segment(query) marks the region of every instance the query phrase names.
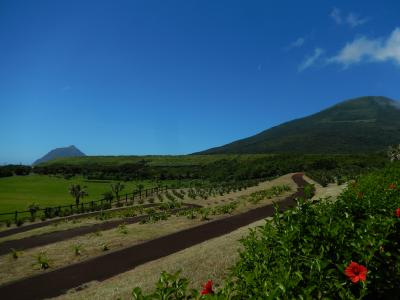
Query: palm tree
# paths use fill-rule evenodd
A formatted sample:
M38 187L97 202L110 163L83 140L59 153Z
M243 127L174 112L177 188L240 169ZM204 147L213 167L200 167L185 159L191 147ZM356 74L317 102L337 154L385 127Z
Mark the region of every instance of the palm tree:
M79 205L80 199L86 196L88 196L88 194L86 190L86 186L81 187L79 184L72 184L69 188L69 192L71 195L71 196L75 198L76 204L77 205Z
M120 182L115 183L111 184L111 189L114 194L115 194L117 201L119 201L119 193L124 189L124 185Z
M397 146L393 146L395 147L390 146L387 153L389 157L391 162L396 161L400 161L400 144Z

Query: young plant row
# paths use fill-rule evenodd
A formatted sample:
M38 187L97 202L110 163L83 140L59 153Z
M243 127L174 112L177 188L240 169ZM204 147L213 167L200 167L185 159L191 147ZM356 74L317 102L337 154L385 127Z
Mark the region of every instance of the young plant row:
M291 190L291 188L287 185L278 185L272 187L268 189L258 191L251 193L248 197L248 201L254 204L258 204L261 200L268 199L279 196L286 192Z
M201 199L206 200L210 197L222 196L229 193L234 192L240 191L259 184L260 180L248 180L244 181L235 181L216 184L212 184L196 186L189 188L188 193L187 192L189 198L194 199L200 198Z

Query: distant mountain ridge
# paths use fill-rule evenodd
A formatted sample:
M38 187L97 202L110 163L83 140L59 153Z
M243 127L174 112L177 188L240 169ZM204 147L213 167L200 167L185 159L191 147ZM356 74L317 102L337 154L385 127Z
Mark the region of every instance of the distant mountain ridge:
M263 153L352 153L371 152L383 150L391 145L400 143L400 102L381 96L367 96L344 101L315 114L302 118L290 121L266 130L253 136L218 147L213 148L194 154Z
M58 148L52 150L42 157L34 162L33 165L37 165L57 158L70 157L74 157L87 156L72 144L71 146Z

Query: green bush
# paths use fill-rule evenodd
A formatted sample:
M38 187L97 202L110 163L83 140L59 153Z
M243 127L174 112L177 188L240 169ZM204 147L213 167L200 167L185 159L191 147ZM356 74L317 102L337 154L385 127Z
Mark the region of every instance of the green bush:
M9 249L11 250L11 255L14 260L18 259L21 254L21 253L13 248Z
M50 267L49 260L45 252L40 252L38 256L37 257L37 264L38 264L40 268L44 270L49 268Z
M175 300L194 299L198 297L199 293L195 290L189 290L188 287L189 282L187 279L179 277L179 272L173 274L169 274L163 271L159 280L156 286L155 292L150 295L144 296L140 288L133 289L132 293L133 299L138 300L163 299L167 300L168 299Z
M256 204L265 199L270 199L273 197L281 195L285 192L291 190L289 186L287 185L278 185L271 187L271 188L258 191L251 193L249 197L248 196L248 201L254 204Z
M118 226L118 232L122 234L128 234L128 230L125 224L121 224L119 225Z
M306 184L304 187L304 195L305 199L311 199L315 194L315 186L311 184Z
M80 244L77 244L73 245L73 248L75 256L80 256L82 254L83 246Z

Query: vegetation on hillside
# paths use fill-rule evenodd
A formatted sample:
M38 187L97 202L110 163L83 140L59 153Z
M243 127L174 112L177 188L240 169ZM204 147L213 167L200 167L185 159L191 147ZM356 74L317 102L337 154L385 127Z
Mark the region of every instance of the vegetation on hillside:
M88 179L103 180L122 180L127 181L135 179L150 179L165 180L196 179L216 181L243 180L247 179L268 178L279 176L293 172L304 171L333 170L347 177L355 176L365 171L383 167L387 162L386 156L383 152L376 154L342 155L291 155L287 154L273 155L223 155L162 157L143 157L139 160L136 156L131 159L124 157L87 157L57 160L34 167L34 173L48 175L59 175L63 176L81 174Z
M0 178L5 177L10 177L15 175L18 176L23 176L28 175L31 173L32 169L30 166L20 165L6 165L4 166L0 166Z
M320 112L306 117L290 121L274 127L255 135L223 146L210 149L197 153L201 154L253 153L314 153L318 154L327 153L361 153L379 151L383 150L390 145L399 143L400 119L400 108L399 103L388 98L371 96L358 98L345 101Z

